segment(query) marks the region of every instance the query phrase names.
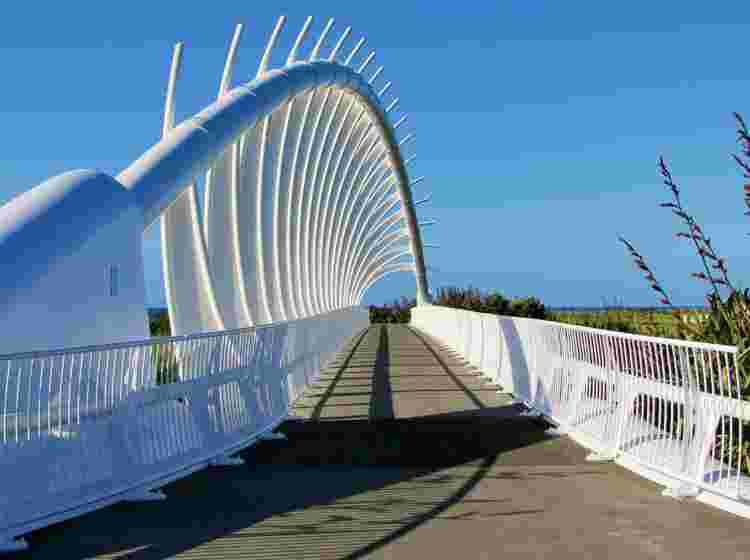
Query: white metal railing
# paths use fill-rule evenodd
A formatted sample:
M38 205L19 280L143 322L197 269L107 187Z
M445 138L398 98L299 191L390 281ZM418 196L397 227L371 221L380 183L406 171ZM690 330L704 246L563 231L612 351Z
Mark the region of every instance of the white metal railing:
M340 350L346 340L369 323L367 309L355 307L294 321L232 331L153 339L130 343L0 356L0 542L32 530L145 492L208 465L210 461L243 448L284 420L291 404L318 375L322 367Z
M668 486L668 493L698 495L720 507L748 516L750 509L742 503L750 499L750 479L741 473L743 448L747 439L742 425L750 419L750 403L742 399L735 347L625 334L540 320L500 316L428 305L412 309L412 325L463 356L468 362L531 407L551 419L576 440L595 451L599 458L611 458L644 475Z

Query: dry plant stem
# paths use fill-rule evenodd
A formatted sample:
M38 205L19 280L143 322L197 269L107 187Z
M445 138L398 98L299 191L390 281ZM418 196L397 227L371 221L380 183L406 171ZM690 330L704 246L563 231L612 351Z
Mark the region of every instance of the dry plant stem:
M644 272L646 280L650 282L651 288L660 294L661 298L660 302L668 306L674 310L675 309L670 299L657 280L653 272L648 265L645 259L635 248L633 244L623 237L619 237L619 239L626 247L633 258L637 268Z
M674 181L672 175L663 158L659 158L659 169L664 179L664 184L669 187L674 199L674 203L662 203L661 207L670 207L674 213L683 220L688 227L690 233L682 236L690 238L704 267L705 275L695 274L693 275L706 280L711 284L719 311L721 315L730 329L733 340L738 340L738 334L735 323L731 320L722 299L718 284L722 284L728 287L731 293L735 293L735 288L729 280L724 259L717 256L714 251L710 241L703 235L702 230L691 215L682 206L679 187ZM717 279L712 275L707 257L718 263L713 266L721 272L723 278Z
M672 175L663 158L659 158L659 169L664 179L664 184L669 187L674 199L674 203L662 203L661 206L670 208L674 214L681 218L689 228L689 234L677 235L689 238L693 244L705 270L705 280L709 281L717 298L721 299L720 292L717 284L724 284L733 292L734 288L728 277L724 260L716 255L709 239L704 236L702 230L691 215L686 211L681 202L679 186L674 181ZM712 275L711 268L708 262L708 258L717 263L714 267L722 273L722 279L717 279Z
M733 113L737 124L737 140L740 145L741 151L739 155L733 154L733 158L739 166L745 179L750 179L750 133L744 120L738 113ZM744 185L744 200L746 207L750 210L750 181ZM750 211L745 211L745 215L750 217ZM744 158L748 160L746 162Z
M741 146L744 156L750 158L750 133L746 124L742 116L738 113L734 113L734 116L737 123L738 142ZM748 179L750 177L750 165L744 162L740 162L741 167L746 171Z

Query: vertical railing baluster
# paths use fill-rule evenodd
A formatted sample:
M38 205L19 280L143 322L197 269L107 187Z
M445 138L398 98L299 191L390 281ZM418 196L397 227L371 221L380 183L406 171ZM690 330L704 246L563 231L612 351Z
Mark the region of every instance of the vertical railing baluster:
M746 420L744 412L745 408L743 405L742 395L740 385L740 371L737 359L737 350L732 351L732 358L734 369L735 386L737 393L733 407L734 413L734 417L738 419L737 466L735 480L735 496L739 499L745 499L746 497L741 495L740 490L741 485L740 482L741 478L742 458L744 442L743 440L744 434L744 425Z
M7 435L8 407L9 384L11 373L11 361L9 358L7 361L7 368L5 368L6 374L4 395L3 396L3 441L5 442L8 440Z

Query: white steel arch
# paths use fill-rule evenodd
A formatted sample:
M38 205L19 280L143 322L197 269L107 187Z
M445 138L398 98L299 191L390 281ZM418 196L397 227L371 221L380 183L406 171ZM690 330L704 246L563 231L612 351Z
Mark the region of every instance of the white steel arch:
M271 31L253 81L234 86L235 62L241 52L242 25L235 29L219 81L217 100L182 123L176 118L183 53L181 43L174 49L167 87L161 140L115 177L86 169L59 175L0 206L0 311L14 328L0 343L0 351L10 352L137 340L148 335L143 272L143 231L158 219L161 224L165 292L174 335L235 329L303 318L358 304L367 288L382 275L398 270L413 271L419 304L429 301L421 238L408 174L402 148L414 135L401 133L407 118L397 113L392 83L383 79L383 65L374 70L375 51L364 49L365 38L354 38L350 27L337 34L330 19L315 40L313 18L306 18L299 31L286 36L282 16ZM196 185L205 177L203 201Z
M91 169L61 174L19 195L0 208L0 316L7 327L0 338L2 471L9 482L21 472L38 475L32 487L6 484L0 496L0 551L23 547L12 538L41 526L125 499L159 499L158 486L211 464L228 464L228 455L252 443L283 421L292 402L312 383L343 343L368 324L367 310L358 305L365 291L381 277L400 270L415 273L419 303L428 299L421 240L401 145L409 139L396 137L406 119L392 117L397 100L386 99L390 84L374 89L383 67L364 77L376 54L363 52L364 39L352 40L349 27L328 45L334 21L328 22L308 55L312 18L294 36L281 68L271 68L283 38L283 16L273 29L252 82L232 87L243 28L238 25L231 41L214 103L180 123L176 117L183 52L182 43L173 50L159 141L115 178ZM174 337L149 339L143 264L143 231L160 221L166 298ZM205 176L203 201L197 183Z
M304 53L313 18L308 17L294 41L282 69L269 70L272 53L280 38L286 18L279 18L263 54L255 81L230 89L242 28L236 29L221 78L218 101L173 130L166 124L175 114L175 83L179 70L181 49L175 51L165 110L165 138L116 178L142 199L147 224L161 213L165 279L170 317L175 334L234 328L305 317L358 303L368 287L386 272L407 270L415 273L418 301L425 302L428 294L421 242L406 166L400 147L414 135L397 138L396 132L407 118L390 119L398 100L385 101L392 82L387 82L377 94L374 85L384 68L380 66L367 80L363 74L375 57L374 51L354 62L366 41L363 37L347 49L351 28L344 29L326 56L325 44L335 22L329 19L306 59ZM203 223L198 220L198 204L194 182L200 172L206 172ZM191 154L178 160L172 154Z

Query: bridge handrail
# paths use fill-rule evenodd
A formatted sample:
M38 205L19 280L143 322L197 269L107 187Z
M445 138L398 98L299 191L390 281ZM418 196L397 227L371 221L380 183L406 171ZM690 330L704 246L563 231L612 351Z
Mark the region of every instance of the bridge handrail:
M369 324L368 310L359 306L303 319L228 331L149 339L141 341L0 356L0 549L18 535L119 501L147 497L149 491L207 466L212 462L249 445L284 421L292 405L343 345L346 340Z
M542 414L575 440L594 451L592 459L613 460L667 487L666 495L693 496L724 509L750 517L750 478L742 472L742 450L746 438L744 425L750 418L750 402L743 400L735 347L614 332L544 320L502 316L431 305L419 305L412 310L412 325L462 355L468 362L536 412Z
M299 322L318 319L318 316L310 316L290 321L278 321L240 328L172 336L154 336L137 340L82 346L76 346L54 349L29 351L13 353L0 354L0 362L9 360L26 359L82 353L87 352L139 347L176 342L181 342L200 339L224 337L235 334L240 334L272 328L293 322Z

